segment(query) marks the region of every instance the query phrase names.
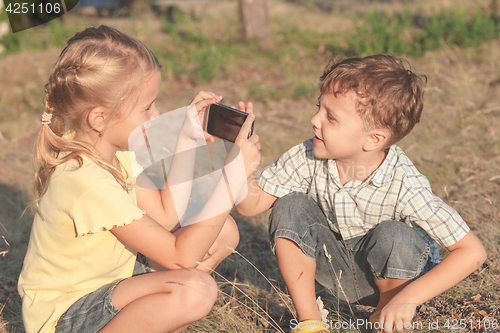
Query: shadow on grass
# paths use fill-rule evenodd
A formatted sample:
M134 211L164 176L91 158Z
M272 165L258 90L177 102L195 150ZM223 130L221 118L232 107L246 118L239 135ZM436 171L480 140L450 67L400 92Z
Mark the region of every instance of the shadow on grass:
M279 272L277 261L269 246L267 213L250 219L232 213L238 225L240 233L240 242L237 248L237 253L231 255L218 266L217 271L221 276L216 276L222 294L205 326L195 327L188 332L205 332L207 326L219 332L289 332L295 311L284 282ZM432 323L440 322L441 327L447 323L461 319L467 321L469 332L483 332L488 324L493 324L492 318L498 318L500 294L498 288L498 258L493 258L455 287L417 307L417 312L414 319L414 325L422 324L426 328ZM325 308L329 311L328 320L333 323L365 322L373 311L374 307L339 302L330 291L316 283L316 296L321 296ZM225 319L231 316L236 316L243 321L237 325L233 324L234 319ZM243 327L243 323L254 326ZM240 303L245 303L247 307L242 307ZM345 332L357 332L349 329ZM253 264L255 269L247 260Z
M254 326L248 329L248 332L289 332L292 324L292 319L296 318L295 310L287 289L279 271L277 260L270 248L268 232L268 212L252 218L241 217L236 212L233 216L237 222L240 234L240 241L235 254L231 255L218 266L216 279L222 292L219 308L232 307L239 317L246 317L247 324L249 322L248 313L244 308L239 311L242 302L254 310ZM350 306L346 303L338 301L329 290L316 283L316 296L320 296L326 309L330 312L327 319L340 322L369 317L371 308L362 306ZM228 327L216 327L219 332L232 332ZM247 332L246 328L236 326L236 332Z
M31 225L33 218L33 213L27 208L28 200L19 188L9 186L4 184L0 184L0 233L1 237L0 242L0 278L0 332L24 332L21 314L21 300L17 290L17 282L22 266L28 242Z

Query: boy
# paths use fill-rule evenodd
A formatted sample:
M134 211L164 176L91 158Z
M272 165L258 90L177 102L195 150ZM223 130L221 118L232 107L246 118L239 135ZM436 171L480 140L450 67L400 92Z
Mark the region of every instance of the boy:
M423 88L425 79L404 68L401 61L386 55L376 55L364 58L352 58L327 66L320 80L320 95L317 113L311 119L314 138L292 148L262 172L258 180L249 179L249 195L237 207L240 214L247 216L257 215L273 207L270 222L271 245L277 257L279 268L297 310L299 323L293 326L292 332L328 332L328 325L321 325L321 316L315 298L315 280L333 292L340 290L336 296L346 301L376 306L376 311L365 324L367 329L374 328L374 332L403 332L403 328L409 328L417 306L457 284L482 264L487 255L480 241L469 229L457 212L433 195L428 181L415 167L399 147L394 144L408 134L419 120L423 105ZM440 264L435 240L451 252Z

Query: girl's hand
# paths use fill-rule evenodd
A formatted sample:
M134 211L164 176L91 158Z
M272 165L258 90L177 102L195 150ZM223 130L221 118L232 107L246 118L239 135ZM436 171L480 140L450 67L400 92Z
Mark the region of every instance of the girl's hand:
M379 323L382 325L383 329L382 331L386 333L393 333L391 332L403 333L407 329L412 328L412 320L416 312L416 305L412 303L398 304L392 304L390 302L381 310Z
M222 96L218 96L211 92L200 91L194 98L191 102L189 107L188 107L185 121L183 125L182 132L192 139L203 139L207 141L214 142L216 138L203 130L203 124L205 119L207 108L209 105L217 103L222 99Z

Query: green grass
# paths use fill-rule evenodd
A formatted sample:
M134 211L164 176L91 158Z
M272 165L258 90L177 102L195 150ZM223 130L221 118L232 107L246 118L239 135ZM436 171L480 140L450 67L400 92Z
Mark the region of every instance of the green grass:
M448 11L434 12L429 17L416 13L410 14L408 7L402 13L390 14L377 8L367 11L360 17L359 13L352 14L351 19L355 27L355 32L333 32L320 33L308 30L303 30L297 25L275 30L274 47L270 49L261 49L258 43L240 43L238 34L229 34L221 36L209 36L203 32L207 29L196 20L179 10L175 11L172 19L162 18L165 45L157 45L156 52L164 65L166 75L186 74L194 84L212 81L231 71L229 64L245 60L263 59L282 65L286 65L298 62L303 57L315 56L319 48L324 47L328 54L365 55L379 53L386 53L416 57L421 56L427 51L452 46L466 47L477 46L500 35L500 20L494 9L495 0L493 0L490 9L484 9L478 6L472 15L464 8L454 8ZM64 46L66 41L77 30L76 26L82 25L82 19L77 19L78 24L68 26L60 20L56 19L43 26L14 34L9 33L2 38L7 54L15 53L21 50L36 50ZM137 35L142 29L149 30L148 21L139 23L141 18L131 17L130 33ZM302 87L298 87L297 96L307 94ZM150 44L154 45L156 41L152 40ZM274 19L279 23L281 19Z
M386 53L416 57L421 56L430 50L439 49L446 46L473 47L498 37L500 33L500 19L495 10L497 0L491 0L490 8L486 9L477 6L471 15L465 7L455 7L448 11L434 12L430 15L426 16L417 12L410 14L408 6L400 13L389 13L376 7L367 11L360 17L359 13L353 13L350 18L355 27L353 32L340 31L318 32L301 29L299 25L283 25L285 28L277 28L274 34L274 48L262 49L258 43L251 42L244 44L239 42L239 35L234 32L215 36L205 33L207 29L191 16L179 10L174 11L173 18L162 18L165 45L159 44L155 50L164 65L166 75L187 75L194 84L213 81L233 70L229 65L245 60L264 59L278 64L291 66L303 57L314 57L320 48L324 48L329 55L343 54L360 56L378 53ZM80 17L75 25L67 25L58 19L54 20L43 26L14 34L10 33L1 38L8 54L15 53L21 50L36 50L64 46L66 41L83 23ZM136 35L151 29L147 20L144 22L133 15L129 28L131 34ZM302 87L298 87L297 96L307 94ZM272 21L279 25L282 19L277 18ZM150 45L158 44L152 39Z
M8 332L13 332L15 326L21 325L21 303L17 291L17 278L20 273L27 244L25 240L29 238L29 230L33 216L29 210L25 212L25 209L29 203L23 193L18 189L0 184L0 223L0 252L4 252L4 256L0 256L0 318L0 332L2 332L2 326L9 322Z
M403 15L390 18L385 12L377 11L367 12L358 25L356 32L347 37L353 53L355 54L364 55L381 53L400 54L407 54L412 48L411 44L402 38L403 33L407 30L410 25L408 12L405 11ZM353 22L357 18L353 16Z
M455 46L464 47L474 47L498 37L500 33L500 18L495 9L496 0L492 0L489 10L477 6L473 15L469 14L466 8L456 8L438 13L434 12L431 16L411 16L407 9L401 14L389 16L386 12L377 9L368 12L359 20L353 16L353 20L358 21L356 31L348 37L351 52L360 55L367 55L377 53L386 53L411 56L416 57L421 56L430 50L438 49Z

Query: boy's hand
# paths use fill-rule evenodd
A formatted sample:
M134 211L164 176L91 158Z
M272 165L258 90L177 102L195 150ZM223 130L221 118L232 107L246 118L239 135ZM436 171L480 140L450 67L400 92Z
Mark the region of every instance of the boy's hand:
M400 304L393 304L390 302L381 310L379 322L385 333L393 333L391 332L403 333L406 329L410 329L412 326L412 320L416 312L416 304L408 303Z
M243 101L239 101L238 103L238 107L237 109L243 112L250 113L248 114L253 114L253 103L249 102L248 101L245 107L245 103ZM232 149L233 145L233 143L228 141L224 141L225 148L227 153ZM231 105L231 108L235 109L237 108L233 105Z
M248 138L248 134L250 130L255 117L253 114L250 114L242 126L233 146L226 159L228 161L232 161L241 150L243 158L245 169L245 173L247 178L255 172L260 164L261 156L260 150L261 148L258 135L254 132L253 135Z
M249 123L248 127L243 128L244 124L241 129L235 142L239 146L238 141L246 140L254 144L254 148L252 152L255 155L249 156L243 154L245 163L245 167L247 178L255 172L260 164L261 156L260 150L261 146L259 142L259 136L254 132L251 137L247 138L252 124L255 119L255 116L253 112L253 103L247 102L246 107L244 101L239 101L238 105L238 109L249 114L249 115L245 123ZM252 119L251 122L248 118Z
M219 96L211 92L200 91L194 98L191 102L187 110L186 118L185 122L183 126L183 132L193 139L203 139L207 141L214 142L216 138L203 130L203 125L205 118L208 105L219 103L223 96ZM192 107L194 104L195 108Z
M249 102L248 101L245 107L245 103L242 101L241 100L238 104L238 109L243 112L250 113L248 114L253 114L253 103Z

